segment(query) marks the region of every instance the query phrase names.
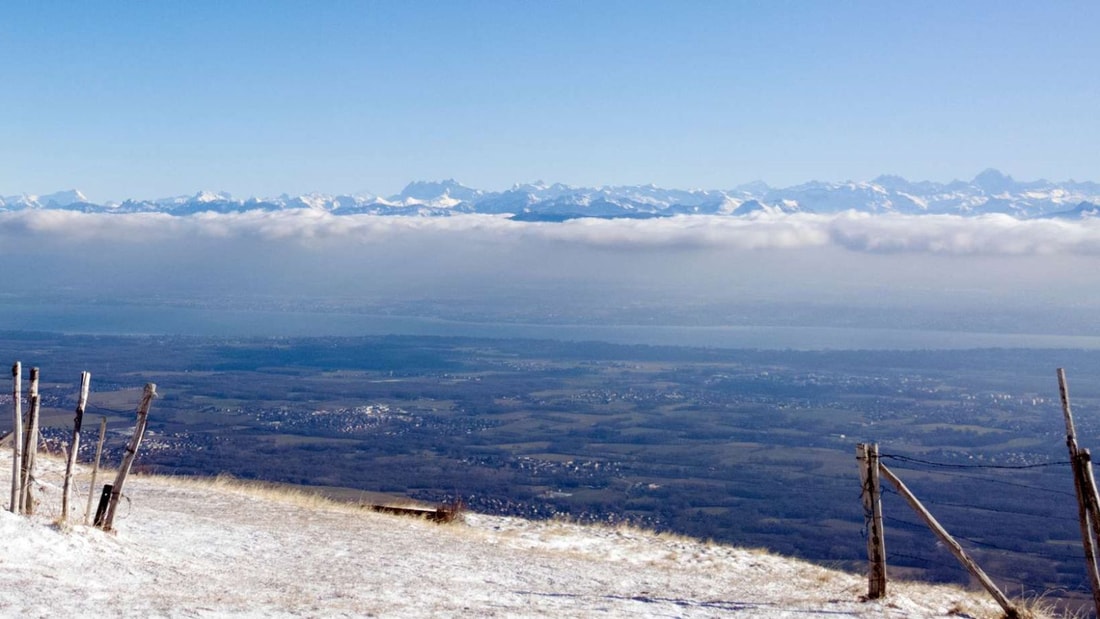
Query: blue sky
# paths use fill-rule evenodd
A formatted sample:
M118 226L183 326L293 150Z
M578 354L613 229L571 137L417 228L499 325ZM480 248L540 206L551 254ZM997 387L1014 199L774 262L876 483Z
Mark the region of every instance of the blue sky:
M243 196L314 191L395 193L409 180L451 178L489 190L538 179L584 185L652 183L674 187L726 188L758 179L780 187L809 180L869 179L883 172L932 181L968 177L993 166L1019 178L1100 179L1099 3L1092 2L647 2L622 2L17 2L1 7L0 195L79 188L96 200L168 196L212 188Z

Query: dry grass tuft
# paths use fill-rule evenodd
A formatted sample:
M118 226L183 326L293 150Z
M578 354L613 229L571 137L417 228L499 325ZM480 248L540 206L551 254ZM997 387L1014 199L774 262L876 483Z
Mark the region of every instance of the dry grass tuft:
M1059 607L1056 601L1048 597L1053 591L1046 591L1037 595L1027 595L1013 600L1019 610L1022 619L1084 619L1091 614L1084 609L1080 609L1076 611L1072 611Z
M59 517L54 519L51 524L55 529L64 534L68 534L72 531L73 525L72 521L69 519L62 519Z
M607 528L624 536L645 537L652 537L663 541L696 544L704 544L708 547L721 546L712 540L703 541L686 535L670 531L657 531L626 522L621 522L614 524L598 524L577 523L578 526Z
M337 511L347 513L360 513L367 511L386 514L421 515L424 519L442 523L449 523L461 520L466 504L457 501L433 507L403 497L381 497L377 495L369 496L365 492L356 500L330 498L322 489L251 480L242 480L224 472L212 478L152 475L141 475L146 479L153 479L172 485L203 489L211 489L294 506L309 510Z
M153 475L141 475L140 478L154 480L174 486L204 489L212 489L295 506L307 509L319 509L349 511L356 511L360 508L355 504L331 499L318 492L305 488L252 480L243 480L226 473L222 473L214 477L196 477Z

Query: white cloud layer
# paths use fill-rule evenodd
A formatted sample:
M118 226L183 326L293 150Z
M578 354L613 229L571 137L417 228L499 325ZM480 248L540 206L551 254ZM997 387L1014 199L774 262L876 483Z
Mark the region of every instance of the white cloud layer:
M273 309L311 305L348 308L386 307L441 316L494 316L517 321L626 319L642 324L772 320L788 323L805 320L847 325L871 320L880 325L907 327L916 319L949 328L960 315L980 331L984 315L1015 311L1017 328L1047 328L1051 308L1077 312L1087 324L1100 306L1100 221L1017 220L1010 217L907 216L858 214L733 217L689 216L643 220L578 219L560 223L516 222L500 216L407 217L339 216L307 211L253 212L176 217L162 214L106 215L46 210L0 213L0 301L24 297L65 304L75 299L193 302L199 305L226 303Z
M105 215L45 210L0 213L0 239L6 248L30 243L159 244L184 240L288 243L320 249L330 245L422 242L518 244L540 242L605 250L643 250L712 249L745 250L801 249L833 246L860 253L1014 256L1071 254L1092 256L1100 253L1100 220L1019 220L1002 214L977 217L872 215L849 212L833 215L792 215L739 218L716 216L689 216L640 220L575 219L561 223L516 222L499 216L472 215L432 218L416 217L340 216L307 211L253 212L176 217L160 214Z

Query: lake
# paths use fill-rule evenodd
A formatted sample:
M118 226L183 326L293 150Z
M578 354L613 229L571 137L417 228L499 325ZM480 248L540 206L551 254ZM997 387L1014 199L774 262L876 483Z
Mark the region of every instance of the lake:
M1100 336L1084 336L1018 333L998 333L846 327L736 326L687 326L540 324L458 321L427 317L326 312L214 309L129 304L55 305L0 303L0 330L106 335L183 335L187 336L268 337L397 335L551 339L567 341L601 341L624 344L792 350L894 350L1004 348L1053 348L1100 349Z

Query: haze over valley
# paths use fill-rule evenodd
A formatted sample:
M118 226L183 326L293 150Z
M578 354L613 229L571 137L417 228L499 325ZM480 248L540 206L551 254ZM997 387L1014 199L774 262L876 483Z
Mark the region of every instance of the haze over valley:
M342 197L238 201L201 194L189 199L137 201L105 206L77 200L79 192L7 198L0 210L0 256L14 265L0 309L26 329L88 331L79 321L66 324L56 307L93 308L113 304L148 307L268 312L245 325L249 334L280 334L279 315L292 322L294 313L390 316L389 325L321 326L316 334L356 334L356 330L425 333L423 326L397 324L396 317L510 326L506 336L540 334L517 332L517 325L860 328L1084 336L1100 335L1092 316L1100 307L1100 274L1091 266L1100 249L1100 220L1090 216L1100 193L1095 183L1018 182L990 170L967 183L915 183L884 177L868 183L814 183L787 189L693 192L641 187L557 190L556 196L537 201L532 189L492 194L449 183L413 183L400 195L352 209ZM138 319L139 332L209 333L180 314L162 327ZM780 347L837 347L811 338L804 345L781 337ZM476 333L455 325L455 334L489 335L484 326ZM209 313L194 320L219 322ZM600 339L598 331L576 336Z

